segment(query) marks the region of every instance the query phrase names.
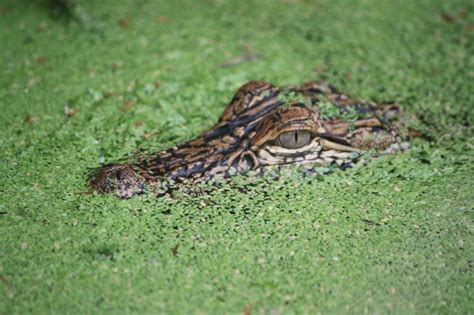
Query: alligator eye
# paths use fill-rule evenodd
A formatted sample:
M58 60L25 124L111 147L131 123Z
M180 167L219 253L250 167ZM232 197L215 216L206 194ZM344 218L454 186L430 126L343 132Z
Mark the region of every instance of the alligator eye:
M310 143L311 139L311 133L307 131L300 131L296 130L298 131L291 131L280 134L277 139L277 144L281 146L282 147L289 149L297 149L302 147Z

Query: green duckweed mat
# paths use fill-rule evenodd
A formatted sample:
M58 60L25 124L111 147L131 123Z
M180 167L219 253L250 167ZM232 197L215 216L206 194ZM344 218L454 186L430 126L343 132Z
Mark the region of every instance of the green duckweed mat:
M473 314L474 133L472 127L474 120L474 4L469 1L379 1L375 0L341 1L218 1L80 1L76 7L59 6L60 1L1 0L0 5L0 245L0 314L159 314ZM416 140L408 152L382 157L364 166L323 176L308 177L290 176L279 179L237 177L195 198L182 193L160 199L147 194L125 201L106 195L89 194L86 179L91 168L117 160L137 150L160 150L189 139L212 127L241 83L260 78L279 84L294 84L321 78L354 96L374 100L395 100L418 116L430 133L432 141Z

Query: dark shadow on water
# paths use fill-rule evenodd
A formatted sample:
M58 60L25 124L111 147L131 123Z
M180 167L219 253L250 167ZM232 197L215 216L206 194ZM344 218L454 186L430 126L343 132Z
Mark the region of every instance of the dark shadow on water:
M77 23L82 26L85 30L94 32L101 33L103 29L100 19L96 18L91 10L87 10L82 6L80 1L74 0L19 0L7 6L8 8L27 9L31 9L46 12L49 17L56 23L66 26L72 23Z

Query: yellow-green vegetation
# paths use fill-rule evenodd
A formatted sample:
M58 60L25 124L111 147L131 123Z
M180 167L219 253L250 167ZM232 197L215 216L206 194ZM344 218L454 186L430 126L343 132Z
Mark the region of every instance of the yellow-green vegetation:
M60 1L3 0L0 4L0 174L0 314L170 313L175 314L358 314L363 313L474 314L473 289L473 212L474 142L473 1L456 0L260 1L131 1L76 1L81 7L59 6ZM322 78L351 95L376 101L395 100L420 118L433 141L417 140L406 153L384 156L366 165L324 176L303 177L296 174L278 179L237 176L229 183L219 183L208 192L194 197L178 192L164 199L146 195L126 200L89 193L86 180L90 169L141 150L156 151L192 138L213 125L238 86L251 79L265 79L281 86Z

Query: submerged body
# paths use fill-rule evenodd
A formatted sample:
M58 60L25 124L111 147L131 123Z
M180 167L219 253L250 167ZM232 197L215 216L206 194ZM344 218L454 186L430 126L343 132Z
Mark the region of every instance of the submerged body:
M160 152L141 158L133 164L111 164L101 167L90 183L96 191L107 193L114 192L121 198L128 198L146 191L160 192L160 182L170 179L174 182L187 182L206 181L216 176L228 177L240 173L252 171L262 174L269 168L282 167L295 164L302 165L307 169L333 165L343 168L349 167L358 161L364 152L371 151L380 152L397 150L404 146L402 142L404 135L402 113L400 107L394 103L378 104L351 98L339 92L333 87L323 82L309 82L297 87L277 87L265 81L251 81L242 86L235 95L218 122L213 128L196 139Z

